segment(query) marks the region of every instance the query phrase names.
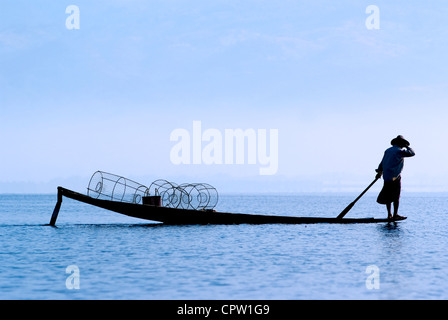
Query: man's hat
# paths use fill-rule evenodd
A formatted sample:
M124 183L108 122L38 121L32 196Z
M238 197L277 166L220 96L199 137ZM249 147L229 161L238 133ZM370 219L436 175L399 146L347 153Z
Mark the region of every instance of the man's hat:
M391 145L395 145L400 146L409 147L410 143L405 139L404 138L402 135L398 135L397 137L391 140Z

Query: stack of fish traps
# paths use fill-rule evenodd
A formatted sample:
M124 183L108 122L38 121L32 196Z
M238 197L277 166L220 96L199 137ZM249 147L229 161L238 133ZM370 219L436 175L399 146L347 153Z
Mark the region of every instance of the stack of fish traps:
M181 185L161 179L156 180L148 187L139 183L121 176L101 171L96 171L91 178L87 190L87 195L96 199L102 199L114 201L139 204L143 204L143 197L159 196L161 200L161 205L165 207L196 210L213 210L217 204L218 200L218 191L212 186L205 183L186 183Z

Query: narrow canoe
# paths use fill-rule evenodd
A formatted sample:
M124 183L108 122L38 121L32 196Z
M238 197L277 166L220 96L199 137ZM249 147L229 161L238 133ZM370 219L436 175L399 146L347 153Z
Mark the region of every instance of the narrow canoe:
M367 218L336 218L314 217L300 217L250 214L220 212L210 211L182 209L165 207L143 204L139 204L97 199L62 187L58 187L58 199L50 221L50 225L54 226L56 222L61 205L63 197L65 197L111 211L133 217L171 225L189 225L222 224L299 224L332 223L345 224L352 223L373 223L392 222L398 220Z

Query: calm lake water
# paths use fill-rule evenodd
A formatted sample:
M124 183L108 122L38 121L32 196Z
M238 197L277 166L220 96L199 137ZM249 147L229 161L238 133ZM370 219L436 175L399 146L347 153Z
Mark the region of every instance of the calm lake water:
M400 213L407 216L408 220L395 224L335 225L331 224L291 225L163 226L113 213L64 198L56 228L47 226L56 201L56 195L0 195L0 299L273 299L448 299L448 194L415 194L403 193ZM222 195L216 209L222 211L307 216L334 217L358 195L355 194L305 194L301 195ZM363 197L346 217L386 217L385 208L375 203L375 192Z

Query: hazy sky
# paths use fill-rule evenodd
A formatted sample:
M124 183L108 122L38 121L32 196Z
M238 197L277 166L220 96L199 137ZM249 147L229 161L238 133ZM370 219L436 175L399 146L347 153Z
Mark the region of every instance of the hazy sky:
M122 0L24 1L2 1L0 13L0 192L56 192L57 184L86 187L90 175L98 169L130 177L147 185L155 178L165 178L183 182L209 182L219 189L243 191L271 191L362 190L374 177L374 170L393 137L401 133L409 140L417 155L405 163L403 187L408 190L448 191L448 153L444 148L448 124L448 30L446 1L404 1L316 0L312 1L216 0ZM213 129L224 136L225 129L278 129L278 170L274 176L259 176L260 164L173 164L169 153L176 143L169 139L175 129L184 129L193 134L193 121L201 121L202 131ZM380 11L380 29L368 30L366 7L376 5ZM67 29L68 5L79 7L79 29Z

